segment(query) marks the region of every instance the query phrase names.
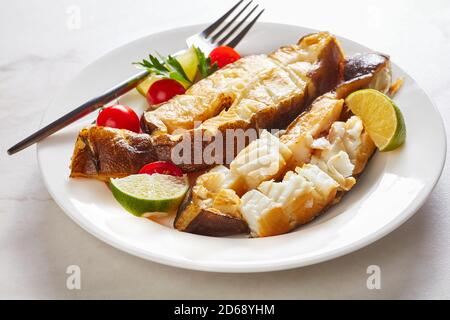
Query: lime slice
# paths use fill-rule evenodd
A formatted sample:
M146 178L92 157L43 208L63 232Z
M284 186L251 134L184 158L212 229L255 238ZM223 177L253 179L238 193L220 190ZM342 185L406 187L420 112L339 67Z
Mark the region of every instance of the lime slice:
M110 186L115 199L129 212L137 216L142 216L146 213L155 212L172 212L177 208L183 199L188 189L188 181L186 176L178 177L169 175L157 174L150 175L146 174L137 174L124 177L126 178L111 179Z
M183 68L184 71L189 79L189 80L194 81L195 78L197 73L198 65L199 62L194 48L190 47L189 49L179 55L175 57Z
M161 78L155 75L150 75L136 87L137 91L145 97L146 97L148 90L153 83Z
M379 91L372 89L364 89L355 92L348 96L346 100L347 105L353 113L361 118L368 133L380 151L391 151L399 147L404 143L406 136L406 128L403 116L400 110L391 99Z

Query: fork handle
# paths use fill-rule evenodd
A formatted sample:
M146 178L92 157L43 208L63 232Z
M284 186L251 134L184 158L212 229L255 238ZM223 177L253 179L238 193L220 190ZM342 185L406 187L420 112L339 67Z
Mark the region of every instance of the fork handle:
M144 70L110 89L104 93L96 97L91 99L80 106L32 134L6 151L10 155L14 154L43 139L65 127L79 119L96 110L113 100L117 98L136 87L141 82L149 75L148 71Z

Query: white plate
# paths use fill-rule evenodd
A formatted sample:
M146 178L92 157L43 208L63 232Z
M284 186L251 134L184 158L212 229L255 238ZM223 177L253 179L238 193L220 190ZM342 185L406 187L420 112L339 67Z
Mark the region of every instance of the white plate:
M142 218L136 218L120 207L104 184L93 180L68 178L70 158L78 131L93 120L94 115L84 119L38 144L38 158L43 177L49 191L57 203L73 220L98 238L119 249L143 258L172 266L200 270L222 272L254 272L286 269L308 265L338 257L364 247L389 233L402 224L420 208L438 180L445 160L446 150L446 136L442 120L437 110L424 92L411 77L394 64L394 76L405 76L405 84L395 99L404 114L408 134L406 143L402 148L390 153L376 153L355 188L337 205L313 222L289 234L261 239L235 238L213 238L184 233ZM182 48L186 37L201 30L203 26L189 26L144 37L114 50L105 55L84 69L56 99L44 117L43 124L47 123L88 99L133 74L135 70L131 63L144 57L151 51L167 54L175 52ZM276 24L258 23L238 49L244 54L269 52L284 44L294 43L302 36L316 31L300 27ZM347 54L371 51L363 46L341 38L342 45ZM145 101L134 92L123 98L123 102L140 109L145 108Z

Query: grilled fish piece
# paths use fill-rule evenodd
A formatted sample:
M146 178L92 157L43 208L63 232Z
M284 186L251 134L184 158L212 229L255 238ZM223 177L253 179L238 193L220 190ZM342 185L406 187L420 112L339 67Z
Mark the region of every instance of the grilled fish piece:
M139 134L126 130L122 130L105 127L92 126L81 130L76 141L71 163L71 172L70 177L80 177L95 178L101 180L107 181L112 177L117 178L126 176L132 173L136 173L146 164L157 160L156 156L150 136L146 134Z
M229 108L235 100L239 98L245 90L248 85L258 73L274 66L273 62L264 55L256 55L245 57L205 78L190 87L185 94L176 96L167 102L161 104L152 108L156 109L144 113L141 124L143 131L156 135L163 134L170 134L179 129L192 130L196 122L202 122L218 114L223 110Z
M221 180L220 170L226 167L219 167L214 178L204 182L210 183L208 190L201 183L194 187L185 198L179 209L183 213L176 216L174 223L176 229L191 233L212 236L225 236L246 233L249 231L247 224L243 219L238 209L241 202L239 198L232 189L214 189L214 180L218 181L219 185L224 182ZM214 200L205 207L202 203L202 198L211 199L212 192L214 192Z
M243 58L195 84L183 95L177 96L154 111L146 112L142 119L143 129L151 134L151 145L147 151L146 157L154 159L172 161L174 151L185 142L189 145L183 150L188 156L183 155L183 161L176 163L186 172L199 171L221 162L229 163L239 151L249 143L251 138L246 139L242 144L233 138L227 141L221 141L216 138L228 129L273 128L282 128L301 112L305 106L318 95L334 87L343 77L343 53L335 38L327 33L323 32L304 37L295 45L284 47L269 55L257 55ZM97 177L87 161L93 157L94 162L98 161L99 153L92 154L90 158L79 152L74 152L72 162L78 165L72 165L72 177L83 176L102 179L119 177L114 170L102 170ZM221 150L219 143L226 152L226 159L216 156L212 162L194 158L195 155L202 155L205 148L214 144ZM123 157L115 162L136 158L135 150L143 151L129 144L136 140L129 139L127 148L118 145ZM120 175L137 173L136 165L126 161L120 164ZM114 149L111 144L109 149L105 149L109 154L100 157L114 159ZM102 130L89 128L90 135L93 141ZM118 139L111 136L112 141L120 141L121 131L115 131ZM195 121L205 121L194 130ZM177 128L186 130L183 134L177 133ZM193 143L200 136L200 144Z
M270 96L276 100L280 94L287 100L292 93L289 89L289 85L299 86L300 90L305 91L305 85L310 91L305 93L314 96L333 88L342 77L342 72L339 68L343 62L342 52L335 38L328 33L322 32L302 38L297 45L284 47L269 55L257 55L245 57L191 86L184 95L180 95L161 105L155 110L146 112L142 120L143 130L154 135L165 134L171 134L178 129L193 129L199 123L218 115L221 111L226 110L247 97L252 87L257 83L264 83L268 73L275 69L284 69L290 74L277 85L273 82L267 84L270 92L259 91L263 94L256 102L271 105L275 102ZM279 92L270 91L271 86Z
M254 76L230 107L224 110L218 115L205 121L195 128L177 135L155 134L154 139L158 158L162 160L174 160L174 155L183 143L188 143L182 148L188 150L191 155L183 154L176 163L186 172L197 171L209 167L213 164L228 164L227 159L232 159L251 139L243 141L243 146L239 148L235 140L235 136L227 137L226 133L229 129L246 133L248 129L273 128L283 128L302 112L307 105L317 96L333 88L342 80L344 60L342 50L334 37L327 33L319 33L302 38L298 45L284 47L270 55L264 58L273 65ZM196 161L195 156L202 155L207 146L215 146L215 149L233 151L232 155L225 158L215 157L213 161ZM192 143L196 136L200 143Z
M375 146L363 129L362 121L358 117L354 116L346 122L335 122L332 127L327 138L321 138L314 143L316 149L311 162L288 172L281 182L265 181L255 190L250 191L243 196L241 200L240 212L248 223L252 236L257 237L263 237L276 235L288 232L299 225L305 224L313 219L329 206L339 201L343 193L348 191L356 184L357 164L362 171L369 158L375 150Z
M278 234L281 229L288 231L292 222L281 214L283 207L269 201L270 197L254 189L269 181L292 175L288 172L311 162L315 165L305 167L305 174L317 173L319 178L322 177L326 191L314 193L316 206L310 212L316 213L329 203L329 199L335 199L336 192L350 190L356 181L349 175L357 175L362 171L374 149L373 143L362 129L362 124L353 118L347 123L338 122L342 118L348 118L343 110L344 98L353 91L373 85L381 73L388 74L384 69L390 67L389 61L384 58L379 60L382 67L370 68L367 74L358 74L357 78L346 81L333 91L318 98L309 109L290 124L285 133L278 138L265 132L261 133L261 138L251 143L231 162L229 169L223 167L219 170L215 168L199 177L193 190L194 198L179 211L178 216L182 217L185 211L200 213L209 210L219 190L228 190L227 194L237 203L237 198L245 194L240 205L241 212L250 212L247 216L255 215L254 204L266 204L268 208L266 214L274 219L281 219L278 223L285 227L265 224L266 231L259 234ZM336 152L332 149L328 151L323 151L322 158L318 158L318 150L327 148L330 146L343 149ZM299 186L300 178L292 178L293 183ZM251 218L247 218L248 226L253 230ZM306 176L301 176L308 181L314 178L314 174L308 180ZM238 216L238 212L228 213L230 215ZM352 124L352 130L344 130ZM306 183L300 185L308 189ZM322 137L329 134L328 140ZM310 199L304 198L305 204ZM258 210L265 207L256 206ZM303 217L311 217L307 213ZM175 228L180 229L175 222Z
M201 218L207 211L210 215L213 211L216 215L224 215L216 208L211 208L220 191L227 190L227 195L238 205L233 207L234 211L226 214L231 217L240 217L241 202L240 197L248 191L257 187L264 181L281 178L288 169L294 155L300 155L305 161L311 157L312 151L311 145L314 139L311 133L314 129L317 137L326 129L327 123L339 119L342 109L343 101L335 99L325 105L319 97L319 103L314 103L310 111L299 118L305 119L295 121L300 128L295 140L293 133L289 133L293 143L286 144L281 141L284 135L279 139L266 131L262 132L260 138L252 142L244 149L238 155L231 163L229 169L223 166L217 167L199 177L192 191L193 195L188 203L180 207L174 225L178 230L189 232L189 224L181 224L177 221L189 221L185 216L193 217L192 222L198 214ZM277 206L272 206L267 214L272 217L283 218L281 209ZM257 200L263 206L268 203L268 199L260 196ZM272 225L267 225L268 233L281 231L270 229ZM197 221L197 227L202 220L200 217ZM324 122L324 127L315 124ZM248 207L244 207L243 212L247 212ZM216 232L212 232L208 235L214 236ZM253 228L249 221L249 228ZM250 206L254 203L250 201ZM278 224L283 223L279 220ZM328 114L332 116L325 117Z
M356 54L346 59L344 71L344 78L346 81L358 78L364 78L365 75L369 74L373 74L374 76L370 83L366 87L372 88L384 93L389 91L392 81L392 71L390 65L390 60L388 56L376 53L365 53L363 54Z

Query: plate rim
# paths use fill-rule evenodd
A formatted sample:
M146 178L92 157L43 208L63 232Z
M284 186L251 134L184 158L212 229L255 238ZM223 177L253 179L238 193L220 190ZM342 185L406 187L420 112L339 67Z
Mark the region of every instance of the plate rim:
M122 243L116 238L105 235L82 216L73 214L69 208L56 197L44 176L42 163L39 155L40 143L36 145L36 153L40 174L45 186L55 202L70 218L91 235L119 250L146 260L178 268L198 271L236 273L250 273L286 270L303 267L320 263L338 258L359 250L379 240L395 230L412 217L423 205L438 183L446 163L447 147L447 137L445 125L443 118L433 99L417 80L404 70L399 64L395 63L396 67L411 78L424 94L438 116L440 126L439 130L443 133L443 150L439 169L431 180L433 183L428 184L415 198L391 223L376 231L363 237L359 240L338 248L331 252L327 252L311 257L304 258L300 261L288 259L281 259L268 265L262 264L247 264L243 266L227 265L223 266L209 265L202 263L193 263L189 260L171 259L150 252L142 253L134 247L130 247ZM202 27L208 24L187 24L173 28L168 28L139 37L105 51L90 62L81 67L79 71L70 79L68 83L55 94L52 100L43 113L39 127L42 127L44 119L56 100L61 96L67 86L78 78L85 70L122 47L141 41L150 36L155 36L169 32L176 32L187 28ZM292 24L269 22L258 22L257 25L273 25L291 28L300 28L313 32L319 31L312 28ZM338 38L376 52L365 45L333 33Z

